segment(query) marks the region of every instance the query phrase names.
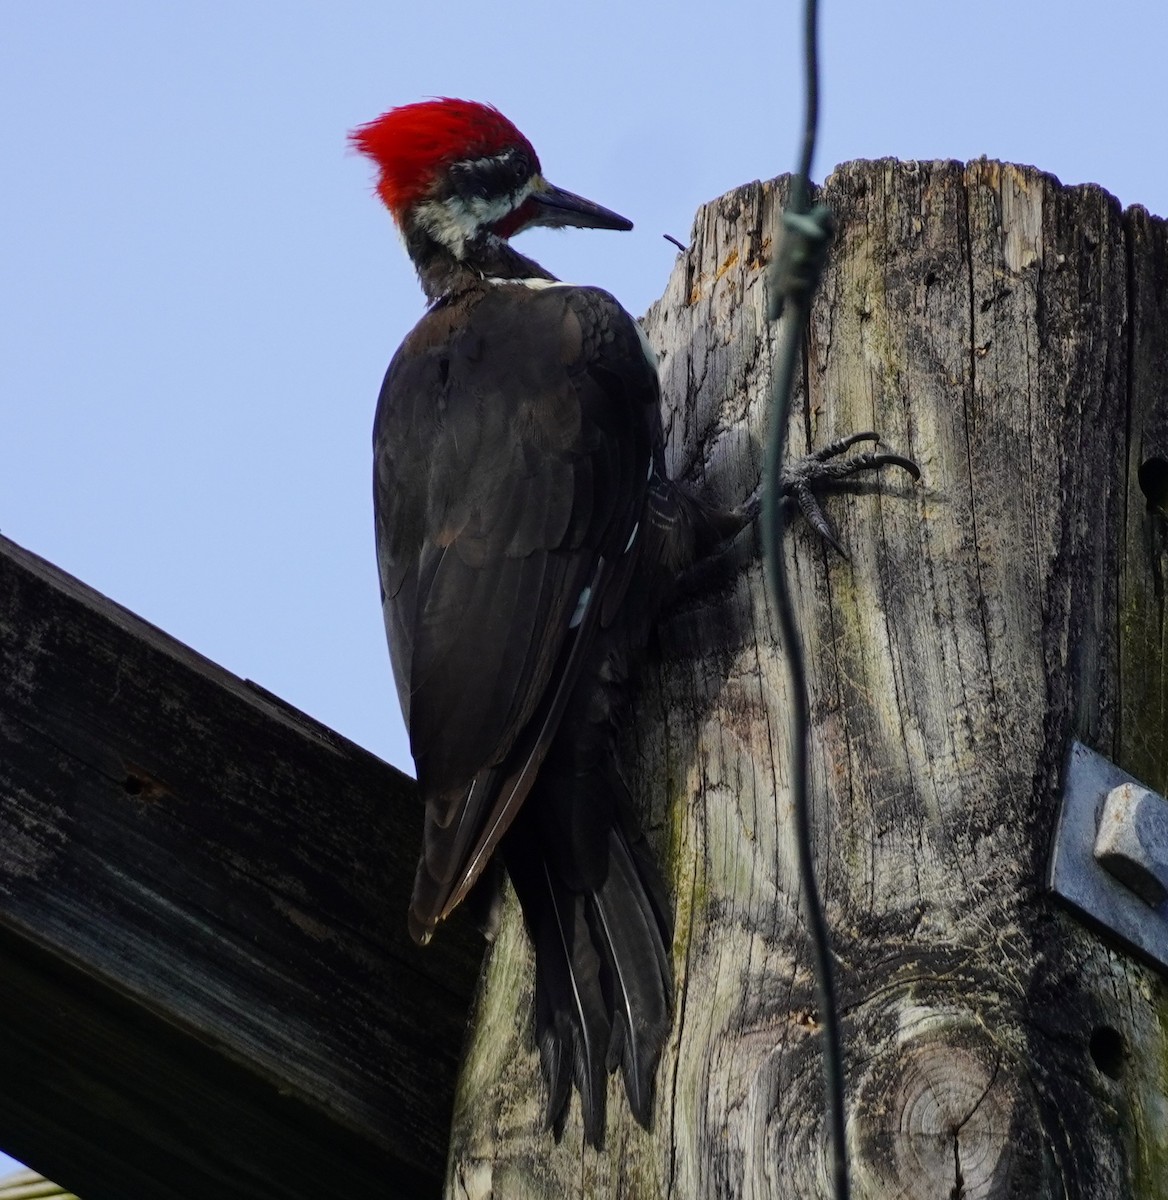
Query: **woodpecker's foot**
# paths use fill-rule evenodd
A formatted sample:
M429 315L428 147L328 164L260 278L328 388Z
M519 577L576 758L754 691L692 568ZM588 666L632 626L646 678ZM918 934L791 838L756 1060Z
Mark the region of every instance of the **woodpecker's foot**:
M863 472L877 470L886 465L897 466L907 471L916 482L922 473L914 461L900 455L870 450L844 457L846 451L860 442L881 443L877 432L865 431L839 439L813 453L797 459L781 471L779 484L781 494L794 499L803 515L820 536L844 558L849 557L832 529L814 489Z
M725 588L737 573L745 569L758 558L760 552L757 531L757 519L761 511L760 492L756 492L743 504L731 510L718 510L695 503L694 540L692 556L677 577L676 594L678 598L690 598Z

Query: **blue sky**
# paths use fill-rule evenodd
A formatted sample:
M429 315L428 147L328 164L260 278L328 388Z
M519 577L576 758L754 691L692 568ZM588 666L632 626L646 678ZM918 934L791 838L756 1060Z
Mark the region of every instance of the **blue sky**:
M588 5L305 1L7 0L0 6L0 237L0 530L238 674L252 679L403 768L410 768L384 646L372 552L369 433L377 390L388 358L422 310L421 295L386 214L373 199L368 164L346 151L346 130L394 105L441 93L493 101L530 137L551 180L626 214L637 224L632 234L536 231L519 243L563 278L605 285L636 313L662 292L676 253L661 234L687 239L695 207L738 184L790 169L800 120L799 6L791 1L653 5L595 0ZM1027 162L1168 216L1168 157L1164 153L1168 9L1144 2L1058 3L823 0L823 114L816 177L851 157L994 158Z

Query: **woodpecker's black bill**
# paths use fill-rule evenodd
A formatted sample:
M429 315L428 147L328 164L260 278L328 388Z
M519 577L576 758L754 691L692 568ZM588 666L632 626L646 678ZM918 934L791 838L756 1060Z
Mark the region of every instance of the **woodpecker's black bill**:
M549 184L545 190L532 192L529 200L534 203L535 215L525 223L525 227L542 226L555 228L572 227L627 231L633 229L633 223L626 218L582 197Z

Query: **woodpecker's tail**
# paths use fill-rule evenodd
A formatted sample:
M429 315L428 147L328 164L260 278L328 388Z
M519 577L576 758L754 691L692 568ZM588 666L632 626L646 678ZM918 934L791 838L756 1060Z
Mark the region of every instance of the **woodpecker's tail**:
M627 792L613 765L599 771L569 776L545 770L504 842L504 854L536 951L536 1036L548 1091L547 1124L561 1136L573 1082L580 1091L585 1138L598 1148L604 1141L607 1075L621 1067L631 1111L646 1129L651 1121L654 1076L671 1019L672 975L669 952L672 924L661 876L629 811Z

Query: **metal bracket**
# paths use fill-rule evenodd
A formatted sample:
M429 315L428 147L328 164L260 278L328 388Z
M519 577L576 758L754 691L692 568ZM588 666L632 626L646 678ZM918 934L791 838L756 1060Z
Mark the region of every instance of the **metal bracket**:
M1168 800L1150 790L1102 756L1076 741L1070 747L1065 774L1061 806L1053 844L1048 881L1051 891L1089 921L1104 928L1132 951L1168 975Z

